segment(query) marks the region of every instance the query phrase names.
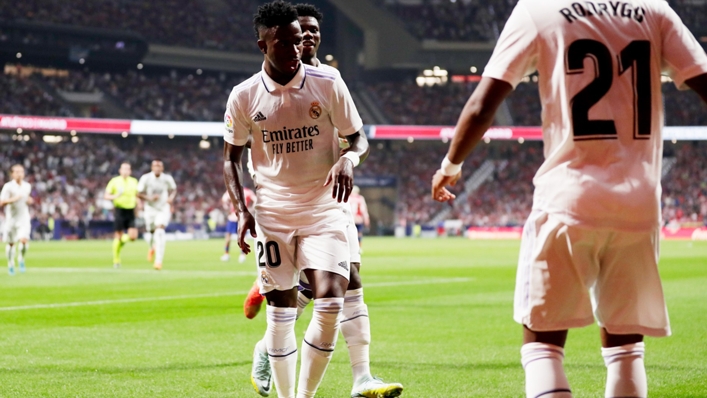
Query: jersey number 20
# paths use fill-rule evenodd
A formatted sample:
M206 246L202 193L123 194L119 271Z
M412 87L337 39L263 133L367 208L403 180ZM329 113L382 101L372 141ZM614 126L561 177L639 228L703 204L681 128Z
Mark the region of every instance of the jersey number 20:
M281 258L278 243L274 241L270 241L263 244L263 242L257 241L256 244L256 248L258 263L258 267L264 267L268 266L272 268L277 267L281 265Z
M587 39L582 39L574 42L568 47L566 55L566 74L578 74L584 72L584 59L588 57L593 58L595 69L595 79L572 98L571 103L572 123L575 140L612 139L618 139L614 120L589 120L588 115L590 109L606 95L613 83L613 57L605 45L598 41ZM632 41L620 53L617 58L619 63L618 74L620 76L631 69L631 74L633 90L633 139L649 139L651 131L651 82L650 69L651 49L649 41Z

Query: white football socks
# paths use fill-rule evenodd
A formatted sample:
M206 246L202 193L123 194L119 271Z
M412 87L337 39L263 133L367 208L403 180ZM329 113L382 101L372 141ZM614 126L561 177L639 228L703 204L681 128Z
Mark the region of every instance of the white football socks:
M25 243L19 242L18 244L19 246L18 261L22 262L23 260L24 262L24 256L28 248L29 244L30 243Z
M10 244L6 245L6 256L8 263L8 268L13 268L14 266L14 256L15 252L14 245L8 245Z
M299 318L308 304L311 302L311 299L307 297L300 291L299 293L298 291L297 308L297 318Z
M564 349L558 346L542 343L527 343L522 346L521 351L522 363L525 370L526 380L525 385L527 398L571 398L572 396L568 381L563 368Z
M606 348L602 348L602 353L607 369L607 378L605 394L606 397L636 397L641 398L647 396L647 383L644 359L645 346L643 342L625 345L617 347Z
M297 341L295 337L295 332L296 308L279 308L268 305L266 306L267 324L267 328L264 340L266 344L274 382L279 397L286 398L295 398L295 387L297 356Z
M343 316L341 323L341 331L347 343L353 375L354 385L361 377L370 376L370 368L369 349L371 340L370 325L367 307L363 299L363 288L347 291L344 299Z
M265 337L262 338L262 339L257 342L255 347L258 352L262 354L267 355L268 353L267 349L267 345L265 341Z
M166 233L164 229L158 227L153 234L153 238L155 250L155 263L162 264L166 245Z
M329 363L335 347L339 330L339 319L344 303L344 298L323 298L314 300L314 307L313 316L306 332L302 347L302 355L297 398L310 398L314 396Z

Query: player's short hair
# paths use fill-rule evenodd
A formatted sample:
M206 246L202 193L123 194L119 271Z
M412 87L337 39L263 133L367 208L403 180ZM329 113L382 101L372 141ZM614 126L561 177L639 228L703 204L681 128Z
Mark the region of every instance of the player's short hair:
M322 22L324 17L321 11L315 6L311 4L305 3L295 5L295 8L299 17L314 17L320 25Z
M256 37L259 37L261 29L266 29L278 26L285 26L297 21L298 15L297 11L291 3L279 0L262 5L258 9L253 20Z
M20 168L24 169L24 166L21 164L15 164L11 166L10 170L13 171L16 169L14 168Z
M151 163L154 162L158 162L163 163L163 162L161 158L154 158L151 162Z
M121 162L120 166L123 167L121 166L125 165L131 166L131 163L128 161L124 161L122 162Z

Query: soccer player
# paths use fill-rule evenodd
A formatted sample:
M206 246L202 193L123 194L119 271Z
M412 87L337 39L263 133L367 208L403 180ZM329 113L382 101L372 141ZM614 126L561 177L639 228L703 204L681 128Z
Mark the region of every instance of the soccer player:
M137 187L137 196L144 201L144 218L146 230L151 233L150 242L150 247L148 253L148 261L154 261L153 267L157 270L161 270L163 261L166 244L166 234L165 229L171 218L171 206L176 195L177 191L177 186L172 176L164 173L164 166L162 160L156 159L151 162L151 172L147 173L140 177Z
M225 237L225 252L221 257L221 261L230 261L230 247L232 236L237 236L238 226L238 216L235 208L231 202L228 192L225 192L222 198L222 203L223 207L228 213ZM252 205L255 200L255 193L250 189L244 186L244 193L247 201L246 206L247 208L251 209ZM245 262L247 255L241 250L239 257L239 263Z
M17 257L20 273L25 272L25 255L28 248L31 229L31 223L28 205L34 204L31 195L31 185L24 180L25 175L24 166L17 164L11 167L11 180L4 185L0 194L0 208L5 206L5 222L3 226L3 240L6 244L6 255L8 262L8 271L9 275L15 275L15 258L16 246L19 246Z
M135 209L137 202L137 190L138 180L131 176L131 165L127 162L123 162L120 167L119 172L119 176L114 177L109 181L104 194L104 199L113 201L114 209L114 229L113 254L113 263L115 268L120 268L120 252L123 246L129 241L133 241L137 239L138 232L135 226Z
M352 397L398 397L404 388L398 383L386 383L371 375L369 354L370 338L370 326L366 304L363 300L363 288L359 273L361 258L352 211L353 205L342 207L349 221L347 228L347 239L350 252L351 273L343 309L343 318L341 322L341 331L348 346L353 375ZM338 70L322 63L317 57L317 52L321 42L320 24L324 16L315 6L308 4L299 4L295 6L303 36L303 49L301 57L302 63L313 66L340 77ZM267 361L267 347L264 339L257 343L255 348L251 380L256 390L263 396L268 396L271 383L271 373ZM297 305L297 318L312 299L312 290L305 277L301 277ZM260 307L259 292L253 288L246 299L245 314L250 318L255 316ZM350 204L357 189L355 185L349 200ZM367 218L364 201L364 210Z
M357 232L357 239L360 247L361 246L364 228L370 228L370 220L366 202L364 197L360 193L360 189L358 186L354 186L353 191L349 199L349 203L352 211Z
M315 301L314 313L304 338L297 397L314 397L335 347L350 269L346 229L348 221L340 203L347 201L353 185L353 169L370 150L362 129L363 125L346 85L339 76L300 63L303 37L295 8L289 3L277 1L259 7L254 23L264 61L262 71L234 88L229 98L225 115L224 177L229 194L239 213L239 246L248 254L250 247L245 240L246 230L255 238L261 291L267 298L267 330L265 339L277 393L282 397L294 397L297 353L294 325L297 312L297 289L300 271L304 272L311 283ZM254 218L247 208L243 190L241 157L249 136L252 136L251 153L258 186ZM352 149L340 158L336 129L349 140Z
M521 355L526 376L525 389L528 397L571 397L572 393L562 365L568 328L585 327L597 320L601 328L602 352L607 370L605 397L647 397L647 386L644 362L644 335L659 337L671 334L657 263L659 242L663 111L661 93L661 72L667 73L679 88L691 87L707 103L707 55L667 2L658 0L634 0L623 2L589 2L520 0L506 23L480 83L463 109L449 151L433 179L432 198L443 202L454 197L444 186L458 182L462 163L491 124L498 106L526 74L538 71L542 110L545 161L534 177L535 190L532 211L525 225L517 276L514 317L524 327Z

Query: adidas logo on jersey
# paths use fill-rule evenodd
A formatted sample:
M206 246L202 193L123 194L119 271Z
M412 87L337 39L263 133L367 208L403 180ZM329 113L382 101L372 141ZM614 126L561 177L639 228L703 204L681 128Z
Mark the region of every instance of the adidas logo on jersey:
M266 117L261 113L263 112L258 112L254 118L253 117L253 121L258 122L266 120Z

